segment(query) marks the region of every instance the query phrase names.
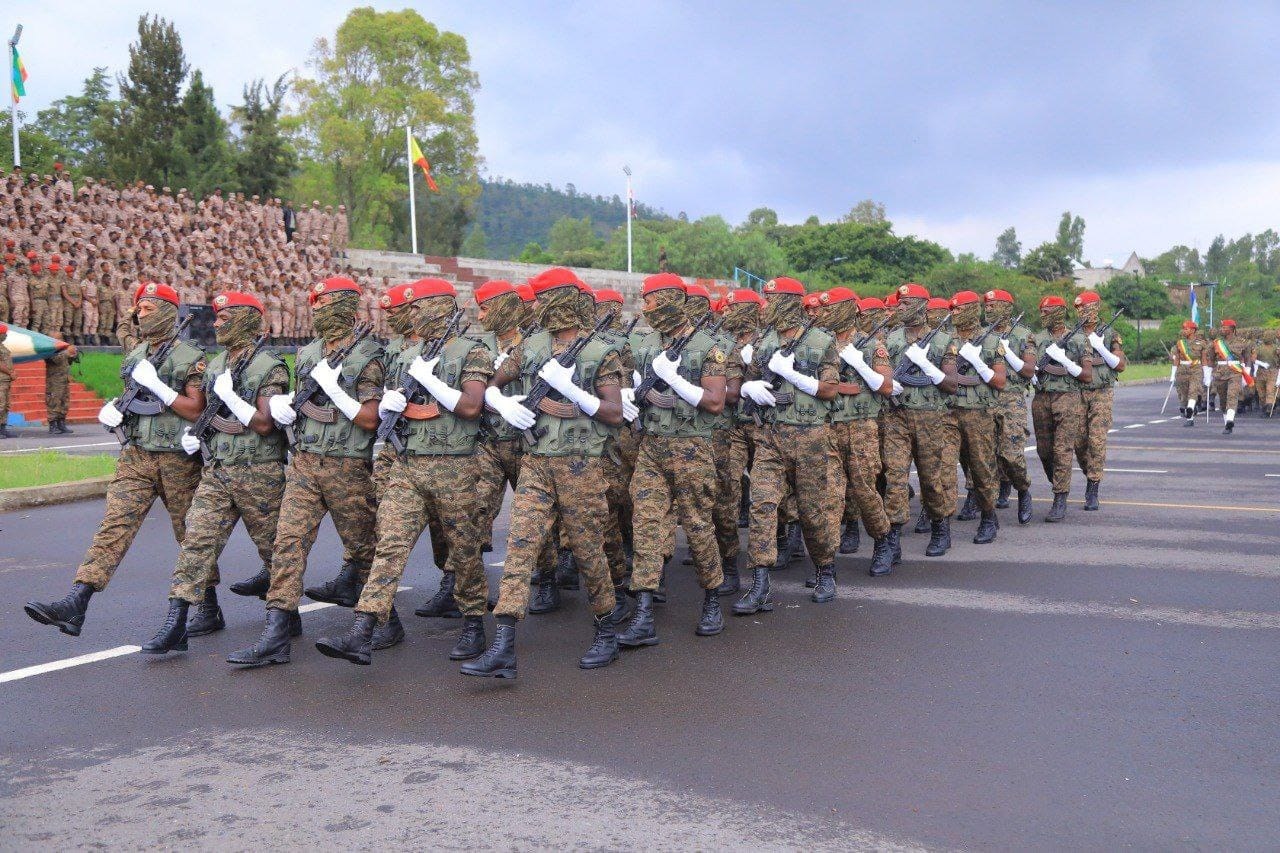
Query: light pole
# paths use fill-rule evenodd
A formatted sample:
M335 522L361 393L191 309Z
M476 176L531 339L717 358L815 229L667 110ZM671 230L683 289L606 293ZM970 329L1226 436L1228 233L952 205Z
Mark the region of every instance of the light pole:
M17 99L11 95L11 115L13 150L13 164L15 169L21 167ZM16 49L21 36L23 27L20 23L16 28L14 35L9 41L10 74L12 75L17 66ZM17 85L11 81L11 86Z
M624 166L623 170L627 177L627 201L626 205L627 235L627 270L630 274L633 270L632 251L632 234L633 196L631 178L632 172L628 164Z

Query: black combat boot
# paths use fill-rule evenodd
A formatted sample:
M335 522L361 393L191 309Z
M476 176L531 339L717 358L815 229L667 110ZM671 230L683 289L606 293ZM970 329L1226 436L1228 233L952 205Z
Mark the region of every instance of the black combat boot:
M998 509L1004 509L1009 507L1009 501L1012 489L1012 485L1010 481L1002 480L999 489L998 498L995 507Z
M722 566L723 581L716 591L718 596L725 597L735 595L739 593L741 588L740 576L735 561L725 561Z
M792 522L784 526L780 532L778 539L778 554L774 569L779 570L788 568L791 561L797 558L803 546L803 541L799 523Z
M528 608L528 612L535 615L552 612L559 609L562 603L560 589L554 574L550 572L541 572L538 577L532 600Z
M184 599L170 598L168 611L164 623L154 636L141 646L141 652L148 654L165 654L171 651L186 651L188 648L186 627L189 605Z
M576 561L570 549L560 548L557 556L556 573L556 582L560 588L570 590L578 590L580 586L580 578Z
M868 573L873 577L887 576L892 570L894 546L893 542L897 537L897 531L891 528L890 532L883 537L875 540L872 558Z
M245 580L231 584L229 590L235 594L248 597L256 596L264 601L270 586L270 575L267 568L263 567L256 574Z
M659 640L655 631L653 608L653 594L649 591L641 591L637 593L635 608L629 623L622 633L617 636L617 644L629 648L636 648L658 644Z
M976 495L974 490L969 490L961 510L956 516L957 520L964 521L968 521L973 520L979 517L979 508Z
M0 439L5 439L13 437L8 431L5 424L0 424Z
M819 574L819 567L814 563L812 573L805 581L804 586L811 589L817 586Z
M303 634L301 615L298 611L288 611L288 633L291 638L297 638Z
M515 625L499 622L495 629L495 638L487 650L478 658L463 664L460 668L461 675L507 679L517 678L517 665L515 641Z
M1100 481L1092 480L1088 480L1086 484L1086 489L1085 500L1083 509L1087 511L1096 511L1100 510L1099 501Z
M198 604L187 625L187 637L193 637L206 635L225 628L225 620L217 600L215 587L210 586L206 588L202 602Z
M613 624L609 619L609 615L595 617L595 634L592 644L579 662L580 669L591 669L605 667L619 658L619 641Z
M455 645L449 654L449 658L456 661L471 660L479 657L485 653L487 641L484 625L482 617L464 617L462 630Z
M321 637L315 644L317 650L328 657L344 659L359 665L370 665L372 638L377 622L376 618L373 614L357 613L351 628L346 636L338 638Z
M51 603L29 602L24 606L24 610L30 618L40 623L56 627L65 634L76 636L80 635L90 598L94 592L93 587L86 583L76 582L69 593L61 599Z
M614 586L615 602L615 607L610 613L610 619L615 626L620 625L628 618L630 605L625 583Z
M318 586L305 588L304 594L313 601L335 604L342 607L353 608L358 601L363 587L358 578L358 568L350 562L344 562L334 578Z
M1018 490L1018 500L1017 517L1019 524L1024 525L1028 524L1032 519L1032 500L1030 490Z
M1223 434L1232 434L1234 427L1234 420L1225 421L1225 425L1223 430Z
M835 567L833 563L818 567L817 583L811 596L811 600L816 603L826 603L835 599L836 595Z
M1044 520L1047 522L1056 522L1064 520L1066 516L1066 509L1067 493L1054 493L1052 506L1049 513Z
M997 517L995 511L982 512L980 523L972 541L976 544L990 544L995 540L999 526Z
M672 558L671 556L665 556L657 587L653 592L653 602L656 604L662 604L666 602L667 598L667 589L666 585L667 567Z
M857 519L851 519L845 523L839 545L839 554L851 554L858 552L860 545L860 531Z
M914 533L921 534L931 531L931 520L926 509L922 506L919 516L913 529Z
M694 633L699 636L713 636L722 632L724 625L722 611L716 589L704 590L704 599L699 620Z
M751 587L739 602L734 604L732 612L736 615L749 615L761 612L771 612L774 607L770 595L769 567L756 566L752 568L753 577Z
M1185 419L1183 425L1185 427L1193 427L1195 424L1195 409L1189 406L1185 411Z
M454 596L455 577L453 572L444 572L437 592L421 607L414 611L415 615L422 617L449 618L462 618L461 612L457 606Z
M902 524L891 524L891 530L889 536L893 550L891 564L894 565L900 564L902 559L901 540Z
M393 604L387 622L376 627L371 638L371 650L378 651L388 649L402 642L405 637L405 632L397 611Z
M48 424L48 435L55 436L60 434L57 425L57 419L50 418Z
M266 624L256 644L232 654L226 659L228 663L254 668L270 664L281 664L290 662L292 615L296 615L296 611L286 611L269 607L266 612Z
M925 556L932 557L944 555L949 550L951 543L949 524L949 517L938 520L931 520L931 537L925 552Z

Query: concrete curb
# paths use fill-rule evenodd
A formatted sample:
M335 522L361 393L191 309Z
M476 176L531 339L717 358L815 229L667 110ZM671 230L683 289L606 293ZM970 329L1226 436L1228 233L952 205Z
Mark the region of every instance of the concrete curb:
M32 487L0 490L0 512L6 512L78 501L103 498L106 494L111 475L89 479Z
M1166 385L1170 383L1167 379L1160 377L1146 379L1129 381L1121 381L1119 384L1123 386L1162 385Z

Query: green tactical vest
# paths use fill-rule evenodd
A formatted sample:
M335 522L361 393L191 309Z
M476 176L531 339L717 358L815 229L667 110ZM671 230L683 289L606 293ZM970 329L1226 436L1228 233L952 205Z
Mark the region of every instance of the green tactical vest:
M903 392L895 398L901 407L912 410L931 411L940 411L948 409L950 404L949 395L940 390L937 386L930 383L923 387L903 386ZM909 345L907 340L905 327L897 327L890 332L885 343L891 364L895 366L903 359L903 354ZM936 366L940 367L949 347L952 343L952 337L946 332L939 332L930 343L928 351L928 359Z
M463 456L473 454L479 437L480 420L462 420L443 406L439 406L439 417L426 420L402 419L408 430L405 440L407 454L420 456ZM468 355L481 342L471 337L455 337L446 344L435 371L436 376L452 388L460 389L463 369ZM398 353L395 372L402 380L408 377L408 367L422 352L425 341L419 341L408 345ZM418 403L430 402L429 396L419 392L409 402Z
M863 389L860 393L853 395L839 394L831 403L831 421L836 423L875 418L881 410L883 397L878 393L867 390L865 381L855 369L841 359L840 366L840 374L841 382L857 382ZM876 350L880 345L880 341L873 337L860 349L869 366L873 362Z
M1040 370L1037 374L1038 390L1045 392L1078 392L1085 386L1068 374L1058 376ZM1080 365L1084 356L1093 352L1083 334L1076 333L1068 342L1064 349L1068 357ZM1037 359L1043 357L1048 346L1056 340L1057 336L1050 335L1047 331L1041 331L1035 335Z
M283 431L275 430L262 437L246 426L243 432L235 435L213 431L209 444L211 451L211 461L225 465L252 464L270 462L284 462L286 455L286 440ZM258 353L242 376L235 390L243 398L255 405L259 390L271 372L278 367L285 367L285 362L278 354L264 350ZM227 369L227 353L223 350L208 363L205 373L205 394L210 399L216 398L213 389L215 378Z
M519 438L520 433L496 412L490 411L486 408L482 416L483 427L481 433L482 439L488 441L509 441ZM503 386L500 392L505 396L526 395L531 386L529 378L522 372Z
M690 437L709 438L718 418L688 404L684 399L670 391L674 399L674 408L666 409L651 405L645 406L641 421L644 432L663 437ZM679 375L695 385L700 386L703 365L712 348L717 344L716 340L702 332L697 332L682 352L677 370ZM644 376L655 359L671 342L655 331L645 336L634 351L637 371Z
M1104 362L1101 359L1085 337L1085 344L1087 348L1087 355L1092 359L1096 359L1099 363L1092 365L1092 380L1088 383L1077 383L1084 390L1097 390L1114 386L1117 380L1117 372ZM1110 350L1115 336L1114 329L1108 329L1102 336L1106 348Z
M805 426L815 426L824 424L829 420L830 408L828 403L801 391L778 375L772 383L775 397L780 391L795 395L792 403L775 405L770 413L765 413L772 422L786 425ZM796 371L814 376L818 374L823 356L834 341L830 334L814 327L794 351L795 359L794 364ZM754 363L764 372L773 353L781 348L782 344L777 331L771 329L757 345L754 355Z
M965 409L985 409L993 407L997 403L999 393L979 377L966 360L958 356L958 368L967 367L965 373L969 376L979 379L979 384L974 386L959 385L950 402L953 407ZM1000 353L1000 341L996 333L988 335L981 348L981 358L989 367L997 362L1004 363L1003 357ZM957 336L956 341L960 346L964 342Z
M132 415L127 417L122 425L130 443L140 449L155 452L183 452L180 443L181 436L190 423L166 406L160 414L154 416ZM163 364L158 367L157 373L163 383L181 393L193 366L206 355L202 349L186 341L179 341ZM122 367L122 375L127 376L138 363L145 358L151 348L149 344L144 343L134 348L126 357Z
M534 429L541 432L536 442L530 445L526 439L524 451L543 456L569 456L602 457L612 433L608 426L584 414L575 418L561 419L539 412ZM574 365L574 382L580 387L594 392L596 373L611 349L610 345L594 339L585 348ZM540 368L553 357L551 333L541 330L526 340L522 359L521 372L532 385ZM558 399L560 395L552 390L550 398Z
M736 339L733 333L722 332L715 336L715 342L717 347L727 360L735 357ZM721 413L712 417L714 430L731 429L736 421L734 407L726 404Z
M311 398L312 403L333 413L335 417L332 423L325 423L300 413L294 428L296 450L328 457L371 458L376 432L359 427L329 402L322 390ZM341 388L351 396L357 399L357 379L371 362L383 357L383 348L375 341L367 337L344 359L338 381ZM296 360L296 375L299 381L311 372L323 355L323 342L317 339L299 351Z
M1022 357L1026 347L1027 342L1033 338L1033 332L1026 326L1018 324L1011 329L1003 338L1008 341L1012 352L1018 357ZM1014 371L1006 360L1007 380L1005 391L1016 390L1025 394L1031 384L1031 380Z

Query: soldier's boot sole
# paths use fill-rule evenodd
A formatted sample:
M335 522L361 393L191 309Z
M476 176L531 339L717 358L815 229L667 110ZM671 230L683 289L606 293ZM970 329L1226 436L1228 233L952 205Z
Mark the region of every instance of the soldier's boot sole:
M365 666L371 665L371 654L358 652L349 652L345 649L331 645L323 638L315 643L317 650L327 657L346 660L354 664Z
M141 648L139 653L157 655L163 655L172 652L185 652L189 650L187 639L184 638L170 645L156 648Z
M56 627L63 633L72 636L80 636L83 625L60 619L55 615L46 610L46 605L34 602L24 605L24 611L30 618L39 623Z
M506 667L495 670L482 672L469 670L464 666L459 670L462 675L485 678L508 679L513 680L517 678L517 667Z
M775 609L773 602L769 600L753 603L744 607L741 601L734 605L732 611L734 616L740 616L753 615L757 613L767 612L771 612Z
M250 658L247 654L242 658L234 655L227 657L227 663L239 666L246 669L250 669L277 664L286 664L291 662L291 649L287 647L282 650L267 656Z
M624 638L621 634L618 638L618 646L626 648L640 648L659 644L660 638L654 633L647 636L632 638Z

